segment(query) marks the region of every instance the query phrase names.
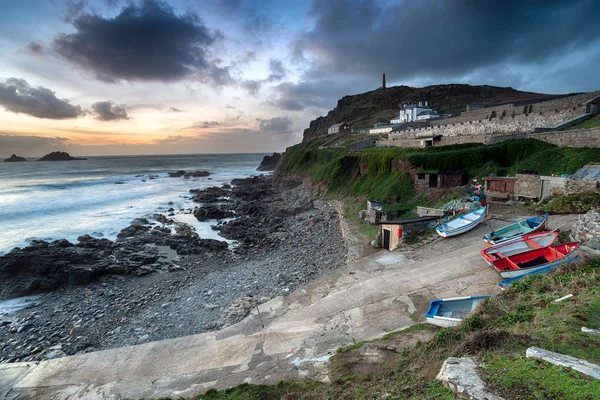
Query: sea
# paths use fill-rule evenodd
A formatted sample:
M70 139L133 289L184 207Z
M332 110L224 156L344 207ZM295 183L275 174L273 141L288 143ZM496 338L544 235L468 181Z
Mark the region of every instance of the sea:
M193 226L201 237L223 240L211 227L216 221L198 222L193 215L180 210L193 208L198 205L191 200L189 190L221 185L235 179L261 174L257 171L264 154L203 154L197 155L166 155L90 157L86 160L35 162L35 157L26 162L0 163L0 256L15 247L23 247L36 238L48 241L63 239L76 243L78 236L89 234L95 237L114 240L121 229L129 225L132 220L139 217L150 217L157 213L168 215L170 207L175 210L175 219ZM202 178L170 178L166 173L178 171L209 171L212 175Z

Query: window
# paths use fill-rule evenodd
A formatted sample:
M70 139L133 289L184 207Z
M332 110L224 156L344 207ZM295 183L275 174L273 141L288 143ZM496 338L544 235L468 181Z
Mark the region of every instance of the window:
M418 173L417 175L417 179L425 179L425 173Z

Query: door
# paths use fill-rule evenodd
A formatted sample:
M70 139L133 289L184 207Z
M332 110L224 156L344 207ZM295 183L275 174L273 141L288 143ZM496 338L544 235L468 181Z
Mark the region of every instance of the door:
M389 250L393 250L391 249L390 248L390 243L391 231L387 229L384 229L383 232L383 247Z
M429 187L438 187L438 175L436 174L429 174Z
M550 181L548 180L542 179L541 182L541 199L549 195L550 195Z

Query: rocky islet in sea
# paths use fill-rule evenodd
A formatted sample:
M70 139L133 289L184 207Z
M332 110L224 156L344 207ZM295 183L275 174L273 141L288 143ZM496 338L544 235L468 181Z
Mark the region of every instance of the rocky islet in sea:
M25 162L27 161L24 157L18 156L14 154L12 154L12 156L4 160L3 162Z

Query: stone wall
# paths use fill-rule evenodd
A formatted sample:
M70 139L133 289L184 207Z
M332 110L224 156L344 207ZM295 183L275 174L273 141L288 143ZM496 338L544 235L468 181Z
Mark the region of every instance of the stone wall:
M456 144L473 143L493 144L508 140L526 139L529 138L544 141L562 147L585 148L600 148L600 128L593 128L589 129L585 129L566 131L559 131L539 133L487 134L474 135L464 134L456 136L442 136L439 141L435 142L435 146L440 146ZM418 148L423 147L423 140L414 136L396 137L377 141L377 147L414 147Z
M541 180L539 175L516 174L517 181L516 179L514 186L514 194L516 198L522 197L525 198L539 198L541 193Z
M459 117L432 121L428 127L416 128L398 132L389 133L389 139L408 139L413 141L412 147L423 147L414 144L414 139L425 139L440 135L444 137L446 143L441 142L437 145L473 142L485 143L490 137L502 134L519 132L524 133L534 132L534 128L552 126L561 124L585 113L586 109L584 102L600 95L600 91L530 105L514 106L510 104L466 112ZM467 136L470 138L458 139L451 141L447 140L449 137ZM393 142L387 144L393 146ZM486 138L482 136L490 136Z
M566 182L564 194L568 195L570 194L588 192L596 193L599 192L597 185L598 181L594 180L584 179L577 179L569 178Z
M591 210L585 214L580 215L578 221L573 225L570 236L572 241L580 241L582 244L582 249L596 255L600 255L600 215L597 210Z

